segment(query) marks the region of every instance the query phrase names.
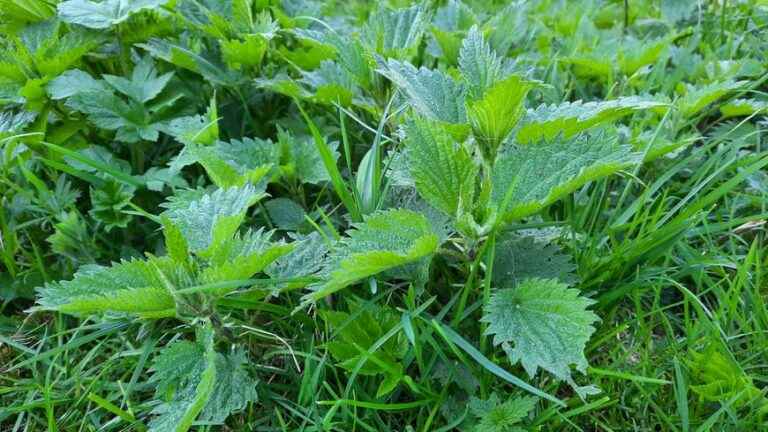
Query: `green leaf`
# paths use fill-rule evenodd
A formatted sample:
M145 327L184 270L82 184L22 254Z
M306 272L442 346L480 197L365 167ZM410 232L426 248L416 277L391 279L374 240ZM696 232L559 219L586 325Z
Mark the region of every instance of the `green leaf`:
M524 144L543 139L551 139L559 135L568 138L580 132L598 125L613 121L637 111L661 108L666 105L663 103L635 96L629 96L607 101L591 102L568 102L557 105L541 105L534 110L529 110L516 134L517 142Z
M516 125L525 112L524 101L527 94L533 87L533 83L524 80L518 76L512 75L498 82L489 88L480 99L468 103L467 112L472 129L484 157L491 165L495 159L498 149Z
M224 188L243 185L247 183L256 184L278 164L279 160L278 147L269 140L264 140L256 138L244 138L240 140L232 140L228 142L217 141L214 146L190 146L186 150L190 157L185 162L197 161L202 165L213 182L218 186Z
M493 283L504 286L514 286L526 279L536 278L543 279L554 279L567 285L572 285L577 279L575 274L576 268L570 255L565 254L556 244L538 241L533 237L524 237L508 232L501 235L496 241L496 248L494 256L493 275Z
M504 221L516 220L533 214L589 182L617 172L639 162L639 155L632 152L631 146L619 144L617 135L603 131L593 134L582 134L570 139L559 137L552 140L510 148L500 155L491 174L493 189L490 200L497 208Z
M479 419L472 432L511 432L524 431L525 429L515 426L521 422L535 407L537 402L537 398L533 397L511 398L504 402L501 402L497 394L493 392L488 399L482 400L471 396L468 406L473 415Z
M51 98L55 100L65 99L79 93L109 91L108 86L100 80L97 80L87 73L78 69L73 69L65 72L48 83L47 90Z
M749 99L735 99L720 106L720 110L724 118L744 116L749 116L756 113L763 113L768 112L768 101Z
M468 94L471 99L478 99L482 98L486 90L494 86L503 76L504 72L502 59L497 56L483 37L477 26L473 26L469 31L462 43L459 58L459 69L468 87Z
M289 198L282 197L267 201L264 205L271 221L280 229L294 231L298 230L305 222L306 213L303 207Z
M738 363L716 343L712 343L699 352L690 351L688 363L692 377L692 383L690 387L702 400L718 402L724 402L733 401L734 407L739 408L754 403L759 404L763 413L768 412L768 400L760 389L754 385L752 378L742 370Z
M248 208L263 196L254 186L247 184L242 187L234 187L226 189L218 189L211 193L201 193L193 191L172 198L162 206L167 209L163 214L173 223L178 226L186 239L192 252L205 254L222 242L230 240L239 227Z
M38 290L39 296L38 303L42 309L59 311L74 314L85 314L110 311L134 313L146 315L173 315L175 308L174 298L166 287L166 281L170 281L175 287L184 287L191 284L191 278L170 259L153 257L148 260L137 260L123 261L110 267L91 265L81 267L72 280L49 283Z
M461 205L470 208L473 198L477 173L477 169L468 150L460 143L455 141L446 130L434 122L416 117L409 120L406 126L406 151L409 170L419 193L427 202L451 216L456 216Z
M215 424L222 424L231 413L245 408L249 402L257 402L256 381L251 378L244 367L247 362L245 352L239 348L227 356L213 351L213 333L208 326L198 331L197 342L179 341L165 347L154 360L151 369L154 373L149 382L156 388L156 396L164 401L152 411L156 416L150 423L150 430L160 432L170 431L181 432L188 430L194 420L209 422Z
M105 29L120 23L127 19L133 14L142 10L149 9L156 9L165 4L169 0L106 0L102 2L95 2L88 0L67 0L58 4L58 16L63 21L72 24L77 24L94 29Z
M125 228L132 219L132 215L125 212L134 196L135 189L131 186L113 180L106 182L99 187L90 187L90 194L92 209L88 212L95 220L103 224L107 232L114 228Z
M308 301L315 301L376 274L387 272L394 277L421 280L426 279L429 263L429 258L439 247L439 237L434 233L428 220L422 215L411 211L399 209L378 212L370 216L362 223L356 225L347 238L343 239L337 247L327 267L328 275L327 280L304 298Z
M110 75L102 75L103 80L117 91L139 103L144 103L156 97L165 87L173 75L173 72L167 73L161 76L158 75L151 57L147 55L142 60L138 62L134 68L130 79L118 76Z
M539 367L553 374L558 378L572 383L570 366L575 365L577 370L586 373L587 361L583 353L586 344L595 329L592 324L599 320L597 316L586 308L594 302L587 298L579 296L579 291L575 289L568 289L566 285L553 280L541 279L529 279L519 283L516 287L496 290L485 307L481 321L488 324L486 334L493 336L494 345L501 345L513 364L519 361L530 376L534 376Z
M213 284L220 282L245 280L260 272L280 257L292 251L295 245L282 242L272 242L273 231L266 232L262 229L257 230L250 230L242 235L229 236L223 235L207 255L209 266L200 273L199 280L201 284ZM213 291L217 294L224 294L232 290L231 286L225 286L219 291Z
M321 311L321 317L334 331L333 338L326 345L331 354L341 367L351 371L356 369L357 365L367 350L371 349L377 341L383 337L400 322L399 316L395 311L388 308L373 305L368 307L353 301L349 306L353 314L336 311ZM370 355L357 372L362 375L375 375L380 374L402 376L403 368L400 362L408 350L408 343L403 333L387 339L385 343Z
M385 76L398 86L408 98L409 102L417 112L432 119L451 124L462 124L466 122L466 111L464 103L465 95L464 85L438 70L430 70L423 67L417 70L411 63L389 60L379 72Z
M384 7L372 14L362 29L362 40L370 50L385 57L392 57L402 59L407 59L415 55L428 22L427 14L420 5L394 10Z
M744 86L746 81L725 81L723 82L715 82L704 86L698 87L688 85L686 88L686 94L678 100L676 104L682 115L687 118L695 115L699 113L712 103L723 97L731 92Z

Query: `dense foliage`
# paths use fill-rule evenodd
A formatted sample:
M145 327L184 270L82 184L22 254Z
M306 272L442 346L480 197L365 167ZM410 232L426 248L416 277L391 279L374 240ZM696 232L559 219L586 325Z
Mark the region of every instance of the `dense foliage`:
M0 430L482 431L571 430L762 430L768 423L765 221L768 204L768 152L765 148L768 4L765 0L564 1L396 0L0 0Z

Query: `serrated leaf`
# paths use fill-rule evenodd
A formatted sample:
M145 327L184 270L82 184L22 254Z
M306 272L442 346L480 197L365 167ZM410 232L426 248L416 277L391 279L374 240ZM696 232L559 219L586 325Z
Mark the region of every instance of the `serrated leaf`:
M468 406L473 415L479 419L472 432L515 432L526 430L515 426L519 423L535 408L537 400L535 397L511 398L504 402L501 402L497 394L493 392L487 400L482 400L471 396Z
M72 280L50 283L39 289L38 305L43 309L75 314L84 314L111 311L134 313L146 315L173 315L175 308L174 298L166 287L166 279L176 287L183 287L191 285L191 277L176 265L174 261L168 258L153 258L146 260L134 260L126 261L107 267L93 265L81 267Z
M477 169L468 150L460 143L455 141L449 133L437 124L421 118L414 117L406 125L406 152L409 171L415 182L416 188L424 199L431 204L451 216L456 216L460 205L470 206L473 198L477 173Z
M336 248L327 268L328 278L304 299L310 301L318 300L366 278L384 272L391 272L396 278L425 279L430 257L437 249L440 243L438 236L433 232L430 223L424 216L411 211L399 209L378 212L370 216L362 223L356 225L347 238L343 239ZM414 265L409 268L403 267L410 264Z
M147 55L135 65L130 79L118 76L110 75L102 75L103 80L117 91L140 103L146 102L156 97L165 87L173 76L173 72L158 76L157 71L151 57Z
M494 86L499 80L503 78L503 63L501 58L499 58L484 39L477 26L473 26L469 31L462 43L459 58L459 69L468 87L468 94L471 99L480 99L486 90Z
M466 122L466 112L464 104L465 94L464 86L449 76L437 70L430 70L423 67L417 70L411 63L389 60L379 72L385 76L398 86L408 98L409 102L417 112L432 119L451 124L462 124Z
M95 79L87 73L78 69L73 69L65 72L48 83L47 90L52 99L57 100L67 98L79 93L92 92L98 92L109 91L107 86L104 82Z
M244 77L237 71L227 68L214 53L203 51L187 45L188 42L184 40L177 42L157 38L153 38L145 43L135 45L146 50L153 56L185 69L192 71L201 75L213 84L224 86L236 86Z
M542 368L560 379L572 382L570 368L573 364L582 373L586 372L587 362L583 352L586 344L595 329L593 325L599 318L586 308L594 302L587 298L579 296L579 291L575 289L568 289L566 285L553 280L541 279L527 279L513 288L506 288L495 291L485 308L481 321L488 324L486 334L493 336L494 345L501 345L513 364L519 361L530 376L534 376L538 368Z
M321 316L325 322L329 324L334 331L334 336L326 345L331 354L341 367L348 370L356 370L363 375L372 375L383 374L402 378L402 366L399 361L404 357L408 348L408 341L402 333L388 339L385 343L369 356L359 369L356 367L366 350L370 349L376 342L399 323L399 315L389 308L374 306L367 307L353 302L350 306L351 313L336 311L322 311Z
M709 105L733 91L745 85L746 81L725 81L723 82L715 82L701 87L687 86L685 96L681 98L677 101L678 108L684 117L691 117L699 113Z
M607 101L591 102L568 102L557 105L541 105L535 109L528 111L516 135L517 142L524 144L543 139L551 139L558 135L563 135L566 139L580 132L604 123L613 121L637 111L659 108L664 107L664 103L635 96L629 96Z
M254 186L247 184L242 187L234 187L226 189L218 189L211 193L192 193L175 197L162 205L167 209L163 214L182 231L192 252L205 254L211 248L217 246L217 241L228 241L238 229L247 209L263 196Z
M575 274L576 267L572 260L571 256L566 254L555 244L538 241L532 237L523 237L510 232L504 234L497 239L494 257L493 276L494 283L504 286L513 286L526 279L536 278L541 279L554 279L566 285L572 285L577 279Z
M524 101L527 94L533 87L532 83L524 80L518 76L513 75L499 81L484 92L481 98L468 103L467 112L473 132L483 156L489 163L493 163L498 149L516 125L525 112Z
M142 10L149 9L155 9L165 4L169 0L106 0L102 2L96 2L88 0L67 0L58 4L58 16L62 21L73 24L77 24L94 29L105 29L122 22L129 18L133 14Z
M184 163L198 162L204 167L208 175L216 186L224 188L236 186L242 186L247 183L257 184L262 178L266 176L279 161L279 148L269 140L264 140L256 138L244 138L240 140L232 140L228 142L218 141L212 146L202 146L192 145L185 149L186 156Z
M727 118L743 116L749 116L756 113L763 113L768 112L768 101L749 99L735 99L720 106L720 110L724 118Z
M619 144L617 136L602 131L594 134L582 134L570 139L558 137L552 140L510 148L501 155L494 166L491 175L493 187L491 201L505 221L516 220L533 214L589 182L614 173L639 162L639 156L632 152L631 146Z
M419 4L411 7L393 10L385 7L372 14L362 29L362 40L371 50L385 57L391 57L406 59L414 55L424 33L428 20L427 14Z
M244 368L247 361L244 350L238 349L227 355L215 352L213 348L213 334L209 323L198 332L197 342L179 341L163 349L154 360L152 367L153 375L150 381L156 388L156 396L164 401L151 412L157 416L150 421L150 430L158 432L182 432L188 430L195 420L217 424L222 424L232 412L243 409L248 403L257 401L256 381L252 379Z

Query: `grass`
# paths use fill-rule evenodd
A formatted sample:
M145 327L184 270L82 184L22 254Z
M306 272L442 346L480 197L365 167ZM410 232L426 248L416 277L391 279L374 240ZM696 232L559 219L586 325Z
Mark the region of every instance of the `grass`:
M212 328L213 354L233 356L243 350L245 375L257 379L258 400L245 403L220 422L195 417L193 430L316 431L515 431L513 425L532 431L760 431L768 424L768 311L766 304L768 152L764 143L765 108L729 119L720 108L737 98L766 103L768 6L763 1L677 2L580 1L578 6L552 0L506 9L504 2L466 1L466 19L478 24L498 55L518 61L508 68L541 83L527 98L527 106L635 95L666 104L599 125L632 147L643 163L588 183L537 212L497 229L486 201L493 161L485 161L478 177L476 207L467 214L438 215L421 187L397 183L412 172L393 156L410 144L404 126L418 109L409 96L371 68L364 81L339 66L369 56L395 57L459 78L457 52L471 25L452 24L446 8L457 2L424 2L428 23L416 45L397 53L348 35L353 50L334 54L329 41L304 41L295 28L325 31L338 25L361 30L378 7L370 2L252 2L247 9L278 27L274 37L253 21L248 30L233 30L234 15L209 28L196 26L171 4L134 13L96 33L121 49L97 51L96 45L72 61L52 55L65 66L51 75L19 47L23 30L55 16L56 2L0 0L0 84L13 89L13 98L0 94L0 371L0 429L4 431L146 431L183 389L182 379L160 395L156 361L173 343L199 341L204 328ZM251 175L269 196L242 214L242 228L276 230L270 240L291 243L314 232L318 239L296 266L307 271L282 278L260 271L247 276L174 287L174 297L201 307L192 314L176 303L170 317L147 319L113 310L95 314L68 314L42 306L35 288L71 277L82 266L173 252L161 204L192 189L248 184ZM519 260L541 266L530 271L550 275L559 264L600 319L584 350L589 366L569 383L541 369L532 376L498 346L481 317L498 285L496 269L505 235L533 236L555 256L520 253ZM425 275L401 277L423 260L361 277L328 293L306 288L329 279L338 266L322 248L341 251L370 216L389 207L414 207L432 226L449 225ZM171 86L140 104L146 125L162 124L158 138L121 142L120 132L47 90L61 73L76 67L97 78L104 74L129 77L138 54L151 56L159 71L175 73ZM230 160L197 160L175 173L166 171L183 149L248 137L268 140L278 155L269 170L237 171L257 147ZM184 31L209 56L227 42L258 39L265 56L250 66L222 57L202 66L160 55L138 44L157 38L182 44ZM195 117L195 129L187 137L174 132L171 121ZM508 405L535 396L534 408L515 417ZM17 127L3 120L19 113L34 113L34 120ZM476 145L457 137L476 133L443 125L458 145ZM185 242L179 267L208 259L188 251ZM663 52L644 51L652 40L667 40ZM322 75L321 59L335 59L331 76ZM709 86L725 89L714 96L694 96ZM300 90L275 82L285 74ZM278 207L277 198L291 202L293 211ZM421 3L392 0L387 8ZM627 67L626 58L640 59L640 68ZM363 262L341 270L351 272L372 264ZM296 147L315 157L306 164ZM56 32L74 33L71 21ZM514 149L514 131L503 144ZM393 258L381 254L374 264Z

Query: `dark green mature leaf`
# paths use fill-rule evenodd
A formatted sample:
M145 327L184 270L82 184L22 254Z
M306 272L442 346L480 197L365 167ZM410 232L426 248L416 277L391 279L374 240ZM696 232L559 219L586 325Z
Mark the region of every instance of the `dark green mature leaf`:
M556 244L538 241L533 237L524 237L508 231L496 240L496 246L493 270L493 282L502 286L514 286L524 280L532 278L547 279L554 279L567 285L572 285L577 279L575 273L577 268L570 255L565 254Z
M340 362L340 366L348 370L355 370L365 351L369 349L382 337L400 322L400 314L388 308L373 305L360 312L364 305L353 302L349 305L352 313L333 311L323 311L321 317L334 329L335 337L330 341L326 345L335 359ZM361 367L358 372L363 375L371 375L382 374L403 376L403 368L399 361L404 357L408 348L408 341L404 334L400 333L396 336L388 339L384 345L375 351Z
M477 169L468 150L460 143L456 142L450 134L438 124L415 116L406 124L406 150L409 171L421 196L432 205L451 216L456 216L461 206L471 208L476 181Z
M617 136L603 131L595 134L582 134L570 139L559 137L552 140L529 144L507 149L499 158L493 168L492 175L493 191L490 200L497 208L504 221L516 220L533 214L589 182L617 172L639 162L639 155L632 152L631 146L619 144Z
M154 360L152 367L153 375L150 381L156 388L156 396L164 402L152 411L157 416L150 422L150 430L160 432L171 431L175 432L186 431L194 420L222 424L232 412L245 408L248 403L256 402L258 398L256 391L257 382L251 378L244 367L247 362L245 351L239 349L227 355L215 352L213 348L213 333L208 327L198 331L197 342L178 341L163 349Z
M519 361L530 376L534 376L539 367L551 373L560 379L572 382L570 366L575 365L577 370L586 373L587 361L583 352L586 344L595 329L592 324L599 320L597 316L586 308L594 302L587 298L579 296L579 291L575 289L568 289L566 285L553 280L541 279L529 279L519 283L516 287L500 289L493 293L489 302L484 308L482 322L489 324L485 334L493 335L494 345L501 345L513 364Z
M89 0L67 0L58 4L58 15L61 20L68 23L76 24L95 29L105 29L120 23L126 20L133 14L145 9L156 9L165 4L169 0L105 0L101 2L96 2Z

